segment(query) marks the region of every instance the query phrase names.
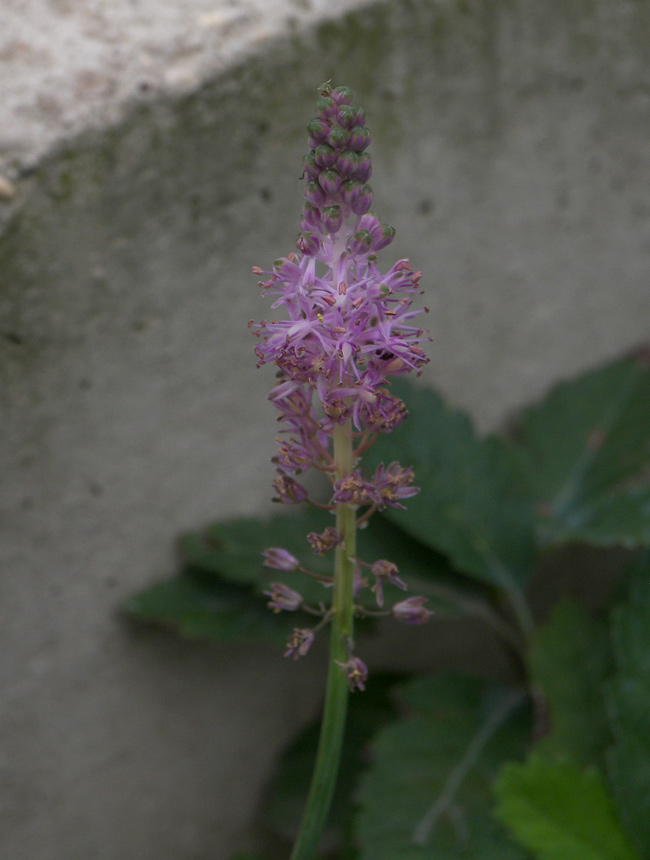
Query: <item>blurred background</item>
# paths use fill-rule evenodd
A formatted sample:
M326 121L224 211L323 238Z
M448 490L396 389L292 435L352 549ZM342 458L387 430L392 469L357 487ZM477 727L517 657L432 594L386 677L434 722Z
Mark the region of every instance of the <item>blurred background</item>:
M555 382L649 341L650 328L650 6L616 0L385 0L378 2L295 0L54 2L9 3L0 12L0 82L5 93L0 134L0 435L2 439L0 625L0 855L19 860L218 860L247 844L257 804L281 746L318 710L323 678L321 658L290 665L272 647L196 645L128 625L118 611L130 594L174 570L174 543L180 532L222 517L269 512L276 417L266 399L273 372L256 369L248 321L269 314L251 270L290 252L299 228L301 159L318 87L325 81L351 86L372 132L374 210L398 232L382 261L408 257L422 271L433 341L423 382L436 387L488 432ZM433 636L414 659L451 662L448 645Z

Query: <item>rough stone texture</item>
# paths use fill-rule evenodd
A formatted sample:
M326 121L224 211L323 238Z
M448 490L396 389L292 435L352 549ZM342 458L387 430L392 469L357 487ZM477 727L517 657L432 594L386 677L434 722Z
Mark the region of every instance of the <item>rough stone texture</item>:
M376 3L150 2L17 2L2 5L5 44L0 50L3 99L0 144L14 195L0 187L0 372L2 423L1 547L0 854L18 860L219 859L247 842L254 811L280 745L317 709L323 659L288 665L267 648L196 647L126 625L115 610L133 591L173 571L173 540L180 531L222 516L267 511L275 419L265 399L271 376L255 369L246 322L268 313L249 270L291 249L300 205L299 160L316 87L329 78L352 86L373 130L374 186L379 214L399 232L386 257L408 256L424 271L433 341L428 378L487 429L556 380L646 341L650 333L650 6L639 1L409 0ZM423 638L402 640L423 666L459 660L446 626L433 627ZM493 672L507 672L505 659L492 649Z
M371 0L189 0L185 2L162 0L3 0L0 10L0 134L0 163L11 172L16 166L34 162L59 142L92 125L100 129L124 118L132 103L143 97L175 95L192 92L205 81L254 53L268 49L273 39L302 31L306 26L339 16L347 10L364 8Z

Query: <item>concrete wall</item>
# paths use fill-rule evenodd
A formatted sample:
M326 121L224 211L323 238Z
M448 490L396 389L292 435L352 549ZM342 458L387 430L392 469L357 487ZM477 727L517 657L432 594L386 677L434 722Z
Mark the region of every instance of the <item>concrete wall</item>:
M263 513L269 506L275 416L265 399L271 376L255 369L247 322L268 312L249 270L291 250L301 204L300 157L317 87L327 78L352 86L372 130L376 211L399 232L384 260L407 255L424 274L433 340L427 378L488 429L557 380L648 340L650 323L650 5L616 0L392 0L373 4L338 4L338 15L310 29L285 21L284 36L250 41L219 68L200 68L184 89L146 88L69 135L57 126L50 148L7 146L6 172L17 192L1 201L0 286L1 485L0 854L17 860L220 860L249 839L252 815L279 748L316 709L322 681L322 656L289 666L273 648L193 646L156 632L132 630L116 613L122 601L137 589L174 571L173 543L178 532L230 514ZM408 641L422 663L453 661L445 627Z

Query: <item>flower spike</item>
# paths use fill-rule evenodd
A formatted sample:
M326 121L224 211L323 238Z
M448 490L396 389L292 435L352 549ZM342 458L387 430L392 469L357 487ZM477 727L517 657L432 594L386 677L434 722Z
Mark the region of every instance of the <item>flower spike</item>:
M422 347L431 338L417 322L412 300L421 295L420 274L404 259L382 272L376 256L391 244L396 232L372 211L370 136L364 110L353 104L352 90L327 83L320 86L315 115L306 128L310 152L303 159L304 199L295 251L277 260L269 271L254 267L263 294L273 297L272 318L248 325L256 339L257 366L274 365L277 380L269 398L277 412L280 429L276 456L275 501L288 505L304 503L334 514L336 519L306 538L316 556L334 555L334 577L309 571L290 551L272 546L263 553L265 568L308 576L325 587L331 605L322 602L317 609L306 604L300 594L282 583L272 582L265 593L272 611L298 611L321 617L314 629L295 627L283 654L294 659L307 655L318 629L331 626L331 649L321 744L304 820L291 860L312 860L331 802L345 720L345 701L350 690L365 690L369 668L353 651L354 616L389 615L409 624L421 624L432 614L423 607L424 598L409 598L383 611L385 585L406 589L395 564L385 558L370 564L356 557L356 533L377 512L389 507L400 508L417 493L411 469L396 462L380 465L371 476L363 470L362 456L380 435L396 429L408 415L405 404L390 391L391 378L421 372L428 359ZM330 481L330 503L324 505L311 500L305 486L294 478L315 468ZM364 597L376 600L379 610L368 610L363 604Z

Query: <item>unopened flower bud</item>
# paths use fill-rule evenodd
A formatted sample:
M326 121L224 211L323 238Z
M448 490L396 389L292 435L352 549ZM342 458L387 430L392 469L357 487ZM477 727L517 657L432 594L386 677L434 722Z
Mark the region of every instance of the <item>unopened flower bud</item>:
M331 146L339 149L345 147L351 139L351 132L339 125L333 125L331 128L327 137L327 142Z
M357 120L360 109L358 107L354 107L347 105L342 105L337 112L337 118L339 125L347 129L350 129L354 126L359 124ZM365 123L361 123L362 126Z
M333 166L338 158L337 154L333 148L327 144L324 143L319 145L314 152L314 159L316 164L323 168L328 168Z
M338 191L342 183L342 178L336 170L330 169L326 169L320 175L318 181L321 187L326 194L333 197Z
M354 177L363 183L367 182L372 173L372 165L370 157L368 153L363 152L359 154L359 159L357 168Z
M350 149L361 153L370 145L371 141L370 131L364 126L355 126L351 131L348 146Z
M311 232L303 232L296 238L296 245L299 251L306 256L314 256L317 254L320 247L320 242L317 236Z
M264 558L263 566L273 569L289 572L295 571L299 566L298 560L290 553L286 549L272 547L265 550L262 554Z
M303 165L304 176L308 181L317 179L320 172L320 168L316 162L313 154L310 154L303 157L302 161Z
M392 611L395 618L401 622L413 625L419 625L427 622L433 613L431 611L424 608L427 598L420 596L411 597L394 605Z
M366 122L366 116L365 111L360 106L355 106L351 109L355 112L354 124L358 126L364 126Z
M301 227L302 225L305 230L310 231L320 223L321 217L320 209L308 202L305 202L303 206Z
M373 252L377 252L390 244L393 240L396 232L394 228L388 225L379 225L379 227L375 228L371 231L373 239L372 244L372 248Z
M334 99L327 96L321 96L316 103L316 111L319 118L327 119L334 115L337 111L337 104Z
M351 205L352 211L358 215L363 215L367 213L371 207L374 195L372 189L369 184L364 184L356 200Z
M345 150L337 157L336 168L344 177L353 177L358 169L359 163L359 154L350 150Z
M325 193L319 182L312 180L306 184L304 195L307 201L313 205L319 207L323 205L326 199Z
M324 120L318 117L313 119L308 123L307 128L310 145L314 149L325 140L329 131L329 124ZM317 141L313 146L312 141Z
M353 256L357 256L369 253L372 246L372 234L367 230L361 230L352 237L348 244L348 249Z
M352 101L353 95L352 90L346 86L340 86L331 91L331 99L338 105L350 105Z
M352 207L357 203L362 192L363 187L358 180L350 179L342 183L340 190L341 199L344 204Z
M322 226L328 233L336 233L340 228L343 222L343 213L340 206L334 205L335 206L324 207L322 211Z

